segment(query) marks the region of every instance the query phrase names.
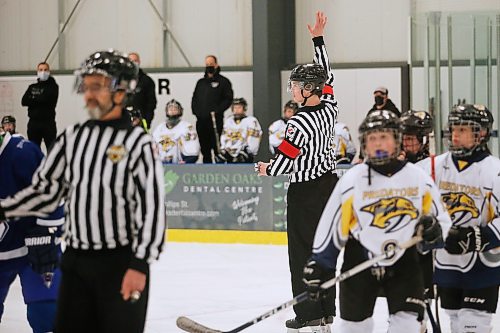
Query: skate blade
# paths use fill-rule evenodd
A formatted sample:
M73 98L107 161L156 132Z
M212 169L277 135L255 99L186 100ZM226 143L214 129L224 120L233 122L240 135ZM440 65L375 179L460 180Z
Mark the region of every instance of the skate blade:
M309 326L298 329L291 328L287 328L287 333L331 333L331 326L332 325L329 324L322 326Z

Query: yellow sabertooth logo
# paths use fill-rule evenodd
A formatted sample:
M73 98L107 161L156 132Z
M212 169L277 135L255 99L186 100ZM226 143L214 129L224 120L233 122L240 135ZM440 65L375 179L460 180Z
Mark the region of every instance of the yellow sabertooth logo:
M475 204L474 200L466 194L462 192L452 192L441 195L446 207L449 215L453 217L457 213L461 212L465 213L468 212L471 214L471 218L477 218L479 215L479 211Z
M400 217L396 223L387 232L396 231L397 226L403 221L403 217L407 215L411 218L407 221L414 219L418 216L418 211L410 200L402 197L393 197L391 198L387 198L381 199L374 203L361 208L362 211L373 214L373 219L371 225L383 229L385 229L389 227L391 223L391 219L395 217Z

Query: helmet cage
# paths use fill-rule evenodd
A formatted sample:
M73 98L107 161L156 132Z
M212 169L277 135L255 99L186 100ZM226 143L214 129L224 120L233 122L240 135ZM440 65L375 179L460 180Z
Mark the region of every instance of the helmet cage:
M474 121L470 120L455 120L449 122L447 127L448 129L445 133L446 142L448 143L448 149L452 155L458 158L464 158L470 156L478 147L485 146L487 141L486 137L480 135L482 129L480 124ZM474 140L473 146L468 148L461 144L454 145L452 138L453 128L455 126L466 126L471 128L472 133Z
M367 130L361 134L360 138L360 142L361 148L363 152L366 157L367 162L373 165L384 165L388 163L397 158L401 151L401 140L402 136L399 130L392 128L385 128L377 127L372 129ZM366 149L367 138L369 134L378 132L384 132L392 134L395 142L395 150L391 153L383 151L377 152L376 156L370 156Z

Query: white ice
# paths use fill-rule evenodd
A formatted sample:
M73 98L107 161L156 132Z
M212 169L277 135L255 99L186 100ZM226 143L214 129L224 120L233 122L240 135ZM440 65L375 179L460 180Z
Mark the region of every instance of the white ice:
M222 244L168 243L159 261L152 265L150 301L145 333L165 333L182 332L175 324L177 316L186 316L206 326L224 331L232 329L291 299L290 279L286 246ZM0 326L0 333L27 333L31 331L27 322L19 283L16 279L7 299L4 317ZM293 317L293 310L287 309L243 331L250 333L285 333L284 321ZM386 332L387 324L387 313L385 300L378 298L374 316L376 333ZM446 315L440 310L440 316L443 332L450 332ZM500 332L500 317L498 309L494 319L494 332ZM338 332L336 321L333 327L333 333Z

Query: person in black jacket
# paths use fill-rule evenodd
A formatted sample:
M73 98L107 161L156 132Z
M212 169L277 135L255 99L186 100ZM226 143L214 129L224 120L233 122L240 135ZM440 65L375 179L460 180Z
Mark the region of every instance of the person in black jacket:
M196 127L203 157L203 163L213 163L212 154L212 149L217 156L217 144L212 117L212 112L214 115L218 137L220 137L223 127L223 121L224 111L231 106L233 99L233 92L231 82L225 77L219 74L221 69L217 62L217 58L213 55L208 55L205 59L205 75L197 83L193 94L191 106L193 114L197 117Z
M54 78L50 74L50 69L49 64L45 62L40 62L37 67L37 83L31 84L25 93L22 98L22 106L27 106L29 119L27 131L28 139L40 146L43 140L47 149L51 146L55 139L57 134L57 129L55 119L56 114L55 109L58 98L59 88Z
M145 73L140 67L140 58L138 53L133 52L129 54L129 59L136 64L139 69L139 76L137 85L127 104L134 107L134 109L138 109L141 110L142 115L147 124L147 129L150 129L151 123L153 119L156 106L157 102L155 91L155 84L152 78Z
M396 106L388 96L388 89L384 87L377 87L373 93L374 97L374 101L375 103L372 107L369 112L379 110L388 110L394 112L399 118L401 114L400 112Z

